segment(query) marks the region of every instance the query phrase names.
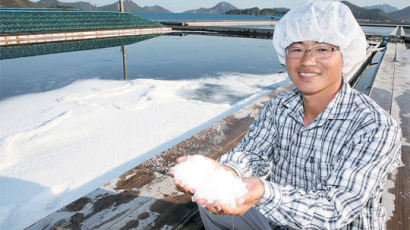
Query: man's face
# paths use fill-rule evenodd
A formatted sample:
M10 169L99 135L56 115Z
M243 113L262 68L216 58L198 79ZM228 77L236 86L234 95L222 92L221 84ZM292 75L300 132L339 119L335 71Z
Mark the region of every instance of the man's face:
M297 88L301 91L303 95L311 95L323 93L319 95L326 95L330 94L332 95L337 92L341 85L343 62L342 55L336 46L325 43L320 43L313 41L305 41L291 44L287 49L287 54L286 61L287 71L291 80Z

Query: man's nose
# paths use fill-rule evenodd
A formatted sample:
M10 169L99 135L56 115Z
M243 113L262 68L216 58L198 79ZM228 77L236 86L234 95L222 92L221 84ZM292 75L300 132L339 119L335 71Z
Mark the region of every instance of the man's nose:
M315 65L316 63L316 59L313 54L312 51L313 50L306 50L304 53L304 54L301 59L301 64L304 66L308 66Z

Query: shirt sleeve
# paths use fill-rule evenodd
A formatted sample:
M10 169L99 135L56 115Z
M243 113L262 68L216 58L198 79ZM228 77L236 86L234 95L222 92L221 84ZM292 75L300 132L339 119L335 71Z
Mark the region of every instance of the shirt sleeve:
M269 173L273 144L277 134L275 128L273 116L274 108L273 101L271 100L266 103L259 113L258 117L254 123L250 127L247 133L237 146L229 151L228 153L223 155L218 159L219 163L229 166L241 177L263 177Z
M380 122L370 121L364 125L346 145L342 152L342 158L335 166L329 178L325 184L311 191L298 190L291 186L281 186L272 182L263 181L265 191L261 200L257 203L256 207L261 213L280 225L284 225L299 229L338 229L350 223L356 218L372 196L374 196L376 189L380 189L388 173L400 164L401 134L399 127L392 121L388 124L380 124Z

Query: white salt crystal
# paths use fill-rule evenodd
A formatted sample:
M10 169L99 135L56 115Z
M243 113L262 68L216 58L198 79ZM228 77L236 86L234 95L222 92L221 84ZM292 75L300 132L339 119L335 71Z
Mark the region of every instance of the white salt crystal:
M208 203L212 203L217 200L223 204L233 207L236 207L236 200L247 193L246 184L239 177L235 177L232 173L221 168L217 169L211 161L200 155L196 155L187 157L187 160L178 164L171 169L174 171L174 178L182 182L183 185L186 185L195 191L194 196L205 199Z

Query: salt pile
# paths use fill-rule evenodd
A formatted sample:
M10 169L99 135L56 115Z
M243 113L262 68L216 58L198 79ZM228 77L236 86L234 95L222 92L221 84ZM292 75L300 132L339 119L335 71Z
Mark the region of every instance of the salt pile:
M235 177L232 173L221 168L217 169L211 161L200 155L193 156L189 156L186 161L180 163L172 168L174 172L174 178L182 182L182 184L188 186L195 191L194 196L205 199L210 204L217 200L223 204L233 207L236 207L236 200L247 193L246 184L239 177Z

